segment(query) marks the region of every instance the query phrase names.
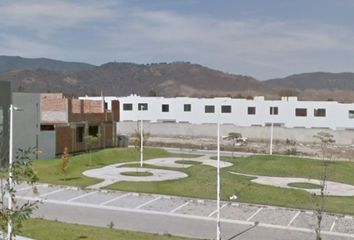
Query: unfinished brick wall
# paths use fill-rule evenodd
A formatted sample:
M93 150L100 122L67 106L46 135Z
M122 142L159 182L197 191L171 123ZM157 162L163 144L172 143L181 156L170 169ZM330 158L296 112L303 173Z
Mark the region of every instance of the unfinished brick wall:
M84 107L84 113L103 113L102 108L102 101L94 100L85 100L83 101Z
M82 100L76 99L72 99L71 102L72 113L82 113Z

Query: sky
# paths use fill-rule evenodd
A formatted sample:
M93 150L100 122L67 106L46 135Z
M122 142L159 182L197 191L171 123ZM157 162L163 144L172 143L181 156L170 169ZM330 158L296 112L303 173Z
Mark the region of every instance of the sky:
M252 76L260 80L281 77L297 73L318 71L339 72L354 72L354 0L114 0L76 0L50 0L0 0L0 55L13 55L32 58L43 57L69 61L78 61L99 65L109 62L157 63L164 62L185 61L199 64L226 72Z

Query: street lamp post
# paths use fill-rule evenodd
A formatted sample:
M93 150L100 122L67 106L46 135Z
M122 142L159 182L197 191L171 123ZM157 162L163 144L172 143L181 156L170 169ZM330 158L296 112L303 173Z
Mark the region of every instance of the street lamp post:
M220 120L218 116L217 127L217 219L216 236L216 240L220 240L221 239L220 236Z
M272 106L274 107L271 107L271 121L270 136L270 147L269 154L272 155L273 145L273 136L274 120L273 122L274 108L276 107Z
M143 137L144 139L143 134L143 120L141 116L140 132L140 141L141 139L140 146L140 167L143 167L143 139L144 141Z
M22 111L24 110L16 107L14 107L11 103L10 107L9 111L10 111L10 133L9 140L9 156L8 181L9 189L11 189L13 184L12 174L13 156L13 119L14 111ZM12 231L12 224L11 219L8 219L7 239L11 239ZM12 208L12 203L13 205L12 198L10 192L8 194L8 208L11 212Z
M143 143L144 139L143 132L143 119L142 115L144 115L140 112L140 141L140 167L143 167L143 150L144 152L143 147L144 149ZM144 111L145 110L145 106L144 105L140 105L140 111ZM139 111L139 108L138 109Z

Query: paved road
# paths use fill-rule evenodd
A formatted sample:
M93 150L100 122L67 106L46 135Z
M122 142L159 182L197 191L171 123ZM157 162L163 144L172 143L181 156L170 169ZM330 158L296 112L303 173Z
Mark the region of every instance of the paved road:
M75 188L40 184L38 188L39 193L35 195L27 185L18 185L18 194L22 200L38 200L42 202L34 215L48 219L56 219L61 221L99 226L106 226L112 222L116 228L123 229L157 233L161 233L207 239L213 239L215 235L215 213L216 201L149 194L130 193L114 191L84 190ZM256 205L222 202L221 219L222 239L267 240L293 240L314 239L313 229L315 221L313 213L299 210ZM324 240L335 240L354 239L354 221L351 216L325 215L323 222L323 230Z

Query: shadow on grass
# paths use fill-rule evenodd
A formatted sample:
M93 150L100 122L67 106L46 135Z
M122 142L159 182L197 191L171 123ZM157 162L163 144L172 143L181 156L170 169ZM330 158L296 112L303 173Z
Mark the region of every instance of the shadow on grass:
M61 178L58 180L65 181L69 181L74 180L81 179L81 177L72 177L68 178Z

